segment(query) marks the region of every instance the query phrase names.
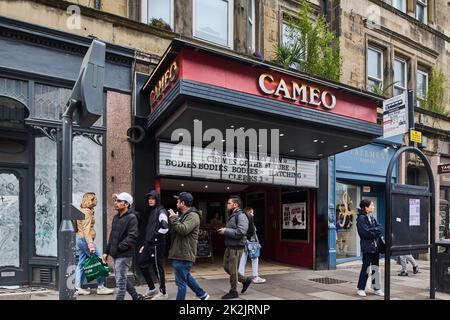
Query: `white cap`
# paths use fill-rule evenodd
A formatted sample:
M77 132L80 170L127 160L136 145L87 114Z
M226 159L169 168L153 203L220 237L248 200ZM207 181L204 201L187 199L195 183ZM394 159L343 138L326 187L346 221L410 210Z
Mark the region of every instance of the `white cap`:
M133 197L129 194L125 192L124 192L117 194L113 194L113 198L117 199L118 200L125 201L131 206L133 203Z

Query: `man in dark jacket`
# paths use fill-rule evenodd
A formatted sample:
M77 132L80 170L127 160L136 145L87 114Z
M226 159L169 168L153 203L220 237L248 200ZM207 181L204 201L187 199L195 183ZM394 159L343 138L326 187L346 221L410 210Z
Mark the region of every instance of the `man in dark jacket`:
M225 236L224 240L226 249L224 255L223 261L224 269L230 276L230 284L231 288L229 292L222 297L222 299L229 299L238 298L237 285L238 281L242 283L243 287L240 293L245 293L252 282L252 277L245 277L238 273L238 268L245 245L246 235L249 225L249 221L246 215L242 210L242 201L239 196L231 196L227 202L227 209L230 214L225 228L220 228L217 233Z
M132 196L125 192L113 195L114 201L114 207L118 212L113 219L108 244L102 259L105 264L110 254L114 259L114 267L117 290L116 300L124 300L126 290L132 296L133 300L142 300L145 298L138 293L131 282L127 280L127 274L131 264L132 258L134 254L136 242L138 234L138 224L136 216L130 208L133 202Z
M172 259L172 263L175 275L175 279L178 290L176 300L185 300L187 286L192 289L198 298L202 300L209 300L209 294L202 289L194 277L189 273L192 267L196 257L201 213L193 206L193 196L187 192L181 192L178 196L174 196L177 200L177 208L178 212L176 213L171 209L169 209L169 217L172 230L171 239L171 246L169 252L169 259Z
M146 195L150 210L144 236L145 241L143 246L139 249L139 266L148 286L148 290L144 296L146 299L161 300L168 300L165 283L164 256L166 245L166 235L169 229L168 218L168 214L164 207L161 205L160 194L154 190ZM160 285L159 292L156 288L149 270L149 266L153 269L154 273L157 277Z

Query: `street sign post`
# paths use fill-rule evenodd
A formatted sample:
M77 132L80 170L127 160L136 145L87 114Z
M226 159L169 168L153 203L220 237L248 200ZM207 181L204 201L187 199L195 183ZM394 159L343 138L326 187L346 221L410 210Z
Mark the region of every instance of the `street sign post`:
M88 128L93 125L102 114L103 102L103 88L104 78L105 56L106 44L94 39L84 58L81 67L79 75L67 104L67 108L62 116L62 176L61 180L62 214L59 232L58 246L59 268L59 300L74 300L75 287L72 283L76 265L75 261L76 253L75 233L72 222L73 219L84 219L84 214L82 213L72 205L72 122L74 117L77 124L84 128Z
M383 102L383 137L384 139L401 134L403 134L408 131L408 128L407 99L406 91L405 93L388 99Z

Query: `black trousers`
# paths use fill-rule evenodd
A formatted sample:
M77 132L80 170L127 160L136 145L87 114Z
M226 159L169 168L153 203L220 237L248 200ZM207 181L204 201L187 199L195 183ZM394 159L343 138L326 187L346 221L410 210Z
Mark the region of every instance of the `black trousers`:
M165 280L164 261L165 247L165 243L159 243L155 245L151 244L145 244L143 252L139 256L138 260L139 266L148 286L151 290L155 288L154 282L150 272L151 267L153 271L159 282L160 286L160 290L164 295L166 292Z
M378 267L373 268L372 269L372 284L373 288L377 290L380 289L380 276L378 266L379 266L379 253L364 253L362 258L363 264L360 272L358 284L358 290L365 290L365 289L369 274L368 273L368 269L370 265Z

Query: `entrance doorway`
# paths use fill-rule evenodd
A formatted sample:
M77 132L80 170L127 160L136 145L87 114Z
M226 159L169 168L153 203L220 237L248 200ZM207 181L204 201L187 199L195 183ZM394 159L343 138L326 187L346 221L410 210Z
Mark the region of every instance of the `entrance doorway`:
M26 179L26 171L22 169L12 168L0 167L0 285L24 284L28 282L28 267L26 250L26 239L27 233L24 229L25 225L24 206Z

